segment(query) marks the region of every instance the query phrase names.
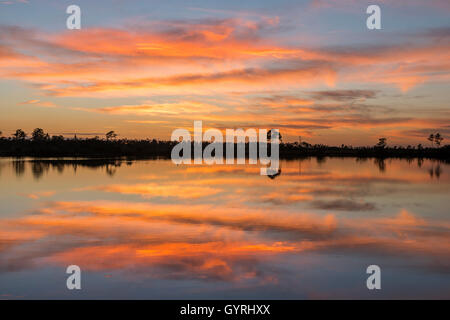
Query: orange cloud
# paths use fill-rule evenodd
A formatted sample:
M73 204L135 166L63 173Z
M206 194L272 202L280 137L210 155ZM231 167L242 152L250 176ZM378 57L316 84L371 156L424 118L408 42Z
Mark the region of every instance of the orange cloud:
M22 65L14 67L0 66L0 74L8 78L20 79L40 85L41 89L50 94L68 96L95 96L99 93L118 94L125 91L128 95L154 93L161 89L170 94L177 91L202 93L214 91L223 92L241 90L244 83L246 90L265 89L270 87L291 88L306 87L317 83L333 86L338 82L364 81L395 85L405 91L421 83L432 81L446 81L437 74L431 74L429 70L438 70L441 74L450 70L448 44L427 39L419 45L403 46L358 47L338 49L318 49L284 46L265 39L261 34L259 26L255 27L242 20L231 19L207 24L200 23L174 25L162 22L149 26L150 31L100 28L82 30L76 33L66 32L59 34L34 33L33 43L44 54L34 57L24 56L20 51L34 45L29 42L31 36L24 31L13 30L16 38L3 37L2 52L7 59L19 59ZM47 59L53 49L63 51L73 62L68 63L63 53L61 60ZM240 29L247 30L250 35L241 36ZM35 61L28 65L21 62L26 59ZM179 32L171 32L174 27Z
M56 106L53 102L37 100L38 99L33 99L35 100L30 100L22 102L21 104L25 105L29 104L43 107L52 108L56 107Z
M181 101L181 102L161 104L153 104L129 105L109 107L102 108L93 110L101 113L120 114L132 114L141 115L148 114L177 115L185 113L193 114L206 113L220 112L224 110L214 105L199 102L191 101L187 101L185 102Z

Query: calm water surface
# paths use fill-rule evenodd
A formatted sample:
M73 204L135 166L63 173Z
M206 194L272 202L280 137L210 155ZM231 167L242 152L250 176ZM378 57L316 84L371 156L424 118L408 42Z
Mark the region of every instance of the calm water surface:
M169 160L121 161L62 161L2 158L0 162L0 298L15 299L91 298L146 299L233 299L450 298L450 166L436 161L317 158L281 162L281 174L273 179L259 175L259 166L176 166ZM372 264L380 265L382 272L382 290L370 292L366 287L366 267ZM73 263L82 269L82 290L67 291L65 268Z

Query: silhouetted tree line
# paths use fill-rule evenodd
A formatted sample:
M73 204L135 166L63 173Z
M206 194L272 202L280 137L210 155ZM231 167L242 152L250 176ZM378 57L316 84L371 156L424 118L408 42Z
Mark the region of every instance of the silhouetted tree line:
M19 157L24 156L39 157L155 157L170 158L172 149L178 142L174 141L165 141L153 139L117 139L118 135L113 131L108 132L103 140L99 137L79 139L76 135L72 138L66 138L60 135L51 136L40 128L36 128L29 137L23 130L18 129L9 137L1 137L2 133L0 130L0 156L12 156ZM280 143L280 158L296 158L313 156L320 157L332 156L345 157L375 157L379 158L402 157L432 158L450 160L450 145L441 146L444 137L437 133L427 137L432 143L431 147L425 147L420 144L416 146L396 146L388 147L386 138L380 138L378 143L371 147L355 147L347 145L333 146L318 144L313 145L306 142ZM247 157L249 153L249 144L247 142L244 150ZM237 144L234 144L234 155L237 155ZM206 147L210 143L204 142L202 148ZM226 156L226 148L224 147L224 156ZM268 148L270 155L270 144Z
M165 141L160 141L153 139L138 140L128 139L116 139L117 135L114 131L110 131L105 136L105 140L99 137L79 139L76 135L72 138L66 138L60 135L55 135L51 136L40 128L36 128L29 137L23 130L19 129L14 132L11 138L4 137L0 138L0 156L23 156L46 157L60 157L64 156L73 157L97 157L142 156L148 157L153 156L170 157L171 149L177 142Z

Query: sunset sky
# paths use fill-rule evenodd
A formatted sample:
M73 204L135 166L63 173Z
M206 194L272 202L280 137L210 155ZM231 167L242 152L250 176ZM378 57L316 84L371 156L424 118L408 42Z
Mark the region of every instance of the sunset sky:
M388 137L388 144L427 144L426 136L440 131L448 144L450 133L450 0L372 0L222 1L145 1L141 0L81 1L0 0L0 131L7 137L18 127L28 132L37 127L56 135L100 136L113 129L123 138L151 138L168 139L175 128L192 129L194 120L203 120L203 128L279 128L285 141L297 141L299 136L310 143L372 145L381 137ZM371 3L381 6L382 30L368 30L366 26L366 9ZM66 30L66 7L72 4L80 5L82 30Z

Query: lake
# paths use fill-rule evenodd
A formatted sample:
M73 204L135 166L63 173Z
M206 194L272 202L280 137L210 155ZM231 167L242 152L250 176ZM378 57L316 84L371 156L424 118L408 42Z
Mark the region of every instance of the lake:
M275 177L261 176L259 165L175 165L169 160L125 160L23 159L1 158L0 166L0 298L6 299L357 299L450 299L450 164L431 160L336 158L311 158L281 162L281 173ZM381 290L368 290L366 268L375 264L381 268ZM81 290L68 290L66 269L71 264L81 268Z

